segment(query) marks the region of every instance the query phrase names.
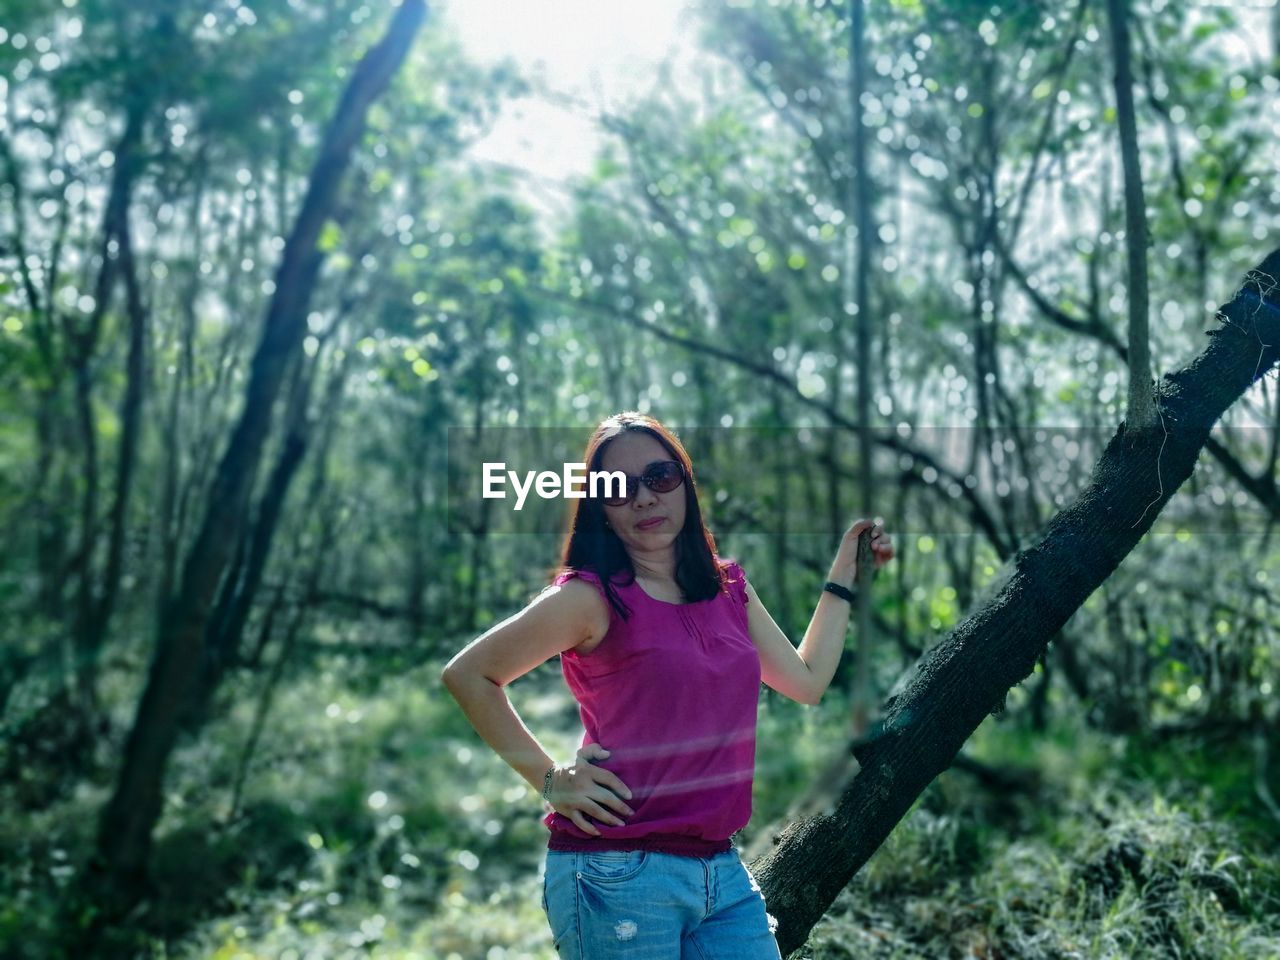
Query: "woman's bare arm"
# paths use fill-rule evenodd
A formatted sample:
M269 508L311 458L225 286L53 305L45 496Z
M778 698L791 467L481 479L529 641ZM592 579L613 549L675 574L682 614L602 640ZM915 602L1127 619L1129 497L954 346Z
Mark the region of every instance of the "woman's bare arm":
M816 705L821 696L818 679L800 652L773 619L744 575L745 587L749 600L747 607L750 636L759 654L761 663L761 681L772 689L794 701L807 705ZM820 602L812 624L806 636L816 630L823 635L846 629L849 615L828 603ZM839 605L847 607L846 603L836 600Z
M594 587L581 580L571 580L541 594L528 606L475 638L446 663L439 677L483 740L541 795L544 775L554 762L518 715L503 687L556 655L604 635L609 629L608 609ZM574 788L583 795L571 803L605 823L623 823L603 806L610 806L619 813L632 813L621 797L631 794L615 774L603 768L592 768L588 779ZM575 814L575 822L584 827L585 821Z
M808 628L798 648L794 646L765 609L751 584L743 575L749 601L747 609L751 638L760 655L763 683L790 699L809 705L817 705L830 684L843 653L852 605L828 592L821 593ZM883 533L881 522L861 519L854 522L846 532L827 579L850 588L856 581L856 553L859 536L864 529L872 528L871 545L876 569L888 562L894 555L891 539Z
M495 625L456 654L445 666L440 677L481 737L540 793L545 772L554 763L516 713L503 687L559 653L602 635L608 628L608 609L594 587L577 578L543 592L521 611Z

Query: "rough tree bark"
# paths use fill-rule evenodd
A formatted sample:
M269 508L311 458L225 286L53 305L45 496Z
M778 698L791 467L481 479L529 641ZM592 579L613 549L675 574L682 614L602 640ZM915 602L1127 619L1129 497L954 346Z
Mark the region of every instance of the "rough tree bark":
M324 255L316 248L320 231L335 205L338 188L373 101L381 95L404 60L427 11L421 0L405 0L394 16L384 37L366 53L354 72L320 147L302 208L284 250L262 336L253 361L243 412L221 461L209 497L203 522L183 567L178 592L160 619L155 656L126 746L119 781L101 816L96 851L82 879L86 892L100 909L99 922L109 922L147 893L151 835L162 809L164 768L177 739L179 711L202 660L204 636L214 594L235 545L254 474L271 424L271 411L290 360L300 350L311 292Z
M1221 325L1206 331L1210 342L1201 354L1185 366L1162 377L1156 394L1161 417L1149 428L1129 430L1123 422L1096 463L1090 482L1075 501L1050 520L1037 543L1017 552L1008 567L1009 577L995 594L920 659L900 691L886 700L882 718L853 750L861 768L827 812L792 823L775 838L773 849L750 865L778 922L776 936L784 957L801 948L813 927L933 779L951 764L965 741L989 713L1000 708L1009 689L1032 673L1035 662L1065 623L1143 537L1167 502L1192 473L1211 430L1226 409L1280 361L1280 252L1278 248L1249 274L1233 299L1220 309Z

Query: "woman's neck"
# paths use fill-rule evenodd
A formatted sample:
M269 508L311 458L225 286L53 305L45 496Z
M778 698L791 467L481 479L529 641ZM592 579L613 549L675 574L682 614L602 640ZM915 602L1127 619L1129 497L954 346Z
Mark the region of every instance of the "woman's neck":
M645 580L660 583L674 583L676 566L675 548L673 543L665 548L653 551L630 551L630 556L635 574Z

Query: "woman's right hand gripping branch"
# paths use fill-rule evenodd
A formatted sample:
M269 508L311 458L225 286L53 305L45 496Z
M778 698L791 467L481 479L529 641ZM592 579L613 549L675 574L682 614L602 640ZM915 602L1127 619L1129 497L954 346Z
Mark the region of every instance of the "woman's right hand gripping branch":
M568 818L583 831L597 836L601 835L600 829L585 819L586 814L604 823L621 826L624 822L612 813L606 807L628 816L635 813L623 800L632 798L631 792L612 771L592 765L592 759L606 759L611 752L594 742L578 749L576 762L571 765L555 765L548 802L555 811Z

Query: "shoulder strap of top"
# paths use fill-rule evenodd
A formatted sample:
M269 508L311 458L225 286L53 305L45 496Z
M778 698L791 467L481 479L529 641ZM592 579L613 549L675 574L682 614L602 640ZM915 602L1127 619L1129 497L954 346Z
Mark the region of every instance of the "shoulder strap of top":
M578 577L599 586L600 582L598 575L591 571L583 569L570 569L556 576L553 581L553 585L560 585L573 578Z
M749 603L749 598L746 592L744 574L740 565L734 560L724 560L725 571L729 578L729 586L731 594L739 603L745 606Z

